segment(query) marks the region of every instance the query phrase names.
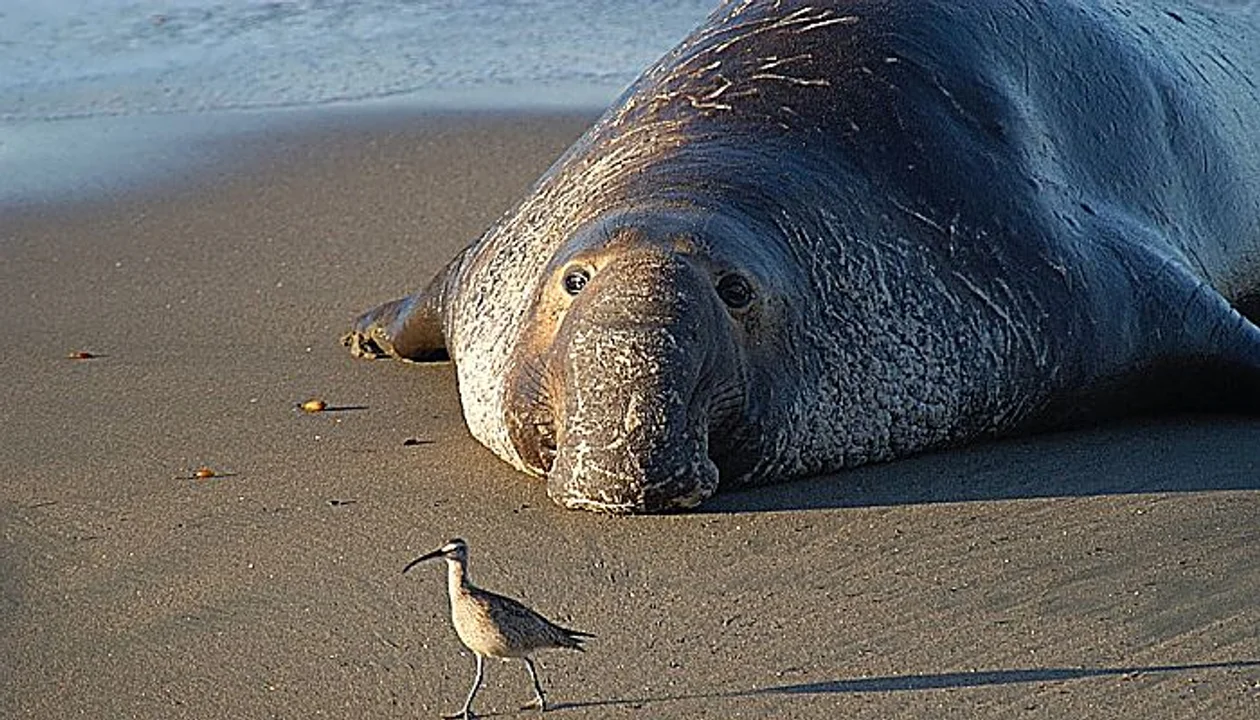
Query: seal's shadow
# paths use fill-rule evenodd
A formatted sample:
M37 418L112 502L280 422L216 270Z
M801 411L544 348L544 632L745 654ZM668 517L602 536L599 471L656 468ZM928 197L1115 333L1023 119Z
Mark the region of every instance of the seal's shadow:
M1101 427L1002 440L796 482L720 493L700 507L700 512L719 513L838 508L1049 497L1260 489L1260 419L1218 415L1174 415L1136 419Z
M1260 668L1260 660L1238 660L1225 662L1100 668L1076 667L1033 668L868 677L767 687L753 690L737 690L725 692L680 694L669 696L571 702L553 705L552 710L621 705L639 707L650 703L697 699L775 695L797 696L823 694L877 693L970 688L1027 683L1057 682L1112 677L1136 677L1141 675Z

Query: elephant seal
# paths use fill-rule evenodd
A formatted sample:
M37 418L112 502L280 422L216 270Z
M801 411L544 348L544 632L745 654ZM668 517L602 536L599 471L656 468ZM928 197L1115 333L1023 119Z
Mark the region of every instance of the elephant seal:
M424 290L362 314L344 341L356 356L454 360L465 419L473 435L509 464L546 480L549 496L566 507L628 514L692 507L723 486L784 481L970 442L1170 404L1260 409L1260 329L1245 317L1260 308L1260 71L1260 21L1220 9L1139 1L851 0L821 3L730 1L653 67L539 180L525 199L455 258Z

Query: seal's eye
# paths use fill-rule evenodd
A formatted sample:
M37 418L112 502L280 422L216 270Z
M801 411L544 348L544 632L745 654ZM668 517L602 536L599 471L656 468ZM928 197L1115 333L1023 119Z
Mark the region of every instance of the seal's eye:
M741 309L748 306L752 302L754 295L752 287L745 278L737 274L727 274L718 281L716 288L718 295L727 306L732 309Z
M575 296L580 293L590 279L589 273L584 269L579 267L575 267L567 271L563 278L563 286L568 295Z

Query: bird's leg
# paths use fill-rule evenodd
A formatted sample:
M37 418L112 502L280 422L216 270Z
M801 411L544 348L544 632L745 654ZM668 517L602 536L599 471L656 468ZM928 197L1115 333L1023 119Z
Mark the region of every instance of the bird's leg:
M476 672L475 679L462 710L457 713L443 716L444 720L455 720L460 717L463 720L468 720L474 716L471 709L471 705L483 679L483 671L484 659L480 654L474 653L476 660Z
M526 656L521 656L530 675L534 687L535 697L534 701L522 707L522 709L538 708L542 712L546 712L547 709L544 694L533 663L530 658Z

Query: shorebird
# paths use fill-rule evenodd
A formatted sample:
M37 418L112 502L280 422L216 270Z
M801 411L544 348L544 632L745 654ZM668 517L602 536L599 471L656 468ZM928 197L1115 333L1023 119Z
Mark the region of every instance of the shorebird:
M453 539L440 548L415 559L402 570L404 574L413 567L430 559L445 558L448 568L448 590L453 625L462 643L475 654L476 672L473 684L462 709L458 713L443 716L448 719L473 717L471 705L483 679L484 660L488 657L504 659L520 658L525 664L534 686L535 700L521 709L536 707L543 713L547 709L544 694L533 663L529 655L535 651L550 648L582 650L582 638L595 637L588 633L564 628L553 623L514 599L481 589L473 585L468 576L468 545L463 539Z

